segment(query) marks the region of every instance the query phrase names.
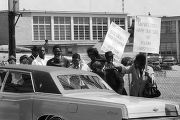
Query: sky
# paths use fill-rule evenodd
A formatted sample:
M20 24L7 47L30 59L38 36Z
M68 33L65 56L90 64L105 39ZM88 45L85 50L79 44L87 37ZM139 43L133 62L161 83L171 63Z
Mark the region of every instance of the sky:
M29 10L58 11L77 11L82 12L80 11L87 12L122 12L122 0L19 0L19 6L20 10L24 9ZM180 16L180 12L179 8L180 4L180 0L124 0L124 11L130 15L146 15L150 12L152 16ZM0 10L8 10L8 0L0 0Z

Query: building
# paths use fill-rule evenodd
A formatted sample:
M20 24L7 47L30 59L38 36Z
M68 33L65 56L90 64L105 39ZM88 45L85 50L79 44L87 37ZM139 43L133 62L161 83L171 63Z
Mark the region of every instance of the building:
M44 11L21 11L21 16L18 21L15 28L15 33L16 45L30 48L34 45L43 45L45 44L45 40L48 40L48 52L51 53L52 49L52 48L55 44L59 44L62 48L66 55L67 54L72 54L73 52L84 53L85 53L88 47L95 45L98 41L102 40L104 36L105 36L108 29L108 27L112 21L114 22L123 28L123 29L128 30L127 14L123 13L100 12L76 12ZM1 24L2 27L5 24Z
M56 44L61 45L65 55L69 55L75 52L82 53L86 53L87 48L97 44L97 42L101 41L105 35L111 22L113 21L127 31L129 29L132 23L126 13L110 12L76 12L54 11L33 11L25 10L20 12L23 15L18 19L15 29L16 27L15 37L16 35L16 45L30 48L34 45L44 45L46 40L48 40L48 53L52 53L52 47ZM160 51L161 56L174 56L180 62L180 16L174 16L172 17L162 17L161 21L161 30ZM8 44L9 37L8 30L9 32L8 25L8 11L0 11L0 45ZM125 48L125 52L132 52L133 44L133 36L131 36Z
M160 54L163 56L175 56L173 57L177 58L178 62L180 62L180 16L167 17L163 16L165 17L162 17L161 22L161 33L160 50Z
M179 63L180 61L180 16L164 17L166 16L162 17L161 18L161 26L160 43L160 50L159 54L163 57L168 56L172 56L176 58ZM134 21L134 17L130 16L128 16L128 22L129 30L128 30L131 34L129 40L129 45L128 43L125 50L132 51L133 47L134 29L133 23ZM127 48L128 46L128 50Z

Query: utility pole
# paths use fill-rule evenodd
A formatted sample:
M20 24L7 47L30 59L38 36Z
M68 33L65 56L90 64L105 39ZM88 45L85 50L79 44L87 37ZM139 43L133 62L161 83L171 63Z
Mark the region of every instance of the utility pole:
M122 0L122 11L124 14L124 0Z
M18 7L19 3L18 0L8 0L8 15L9 29L9 56L14 55L12 56L16 57L16 49L15 34L15 18L17 10L18 9L20 8Z

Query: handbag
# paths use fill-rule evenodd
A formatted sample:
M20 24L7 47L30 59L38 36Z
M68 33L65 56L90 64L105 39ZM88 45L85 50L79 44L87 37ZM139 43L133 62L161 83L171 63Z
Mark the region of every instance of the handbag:
M161 96L161 94L160 89L159 91L156 83L157 82L152 82L152 80L149 76L147 82L143 91L143 97L149 98L153 98Z

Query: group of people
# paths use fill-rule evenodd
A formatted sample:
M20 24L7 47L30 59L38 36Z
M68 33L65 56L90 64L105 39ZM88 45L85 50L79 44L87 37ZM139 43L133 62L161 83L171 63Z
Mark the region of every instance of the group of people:
M39 47L35 46L32 48L32 55L28 56L26 55L22 55L19 60L20 64L38 65L49 66L53 66L64 67L68 68L70 65L70 64L69 60L65 58L62 54L62 51L60 46L59 45L55 45L53 48L53 51L54 57L48 60L46 57L46 55L45 48L42 46ZM16 64L16 58L14 56L10 56L8 60L8 63L11 64Z
M86 64L81 58L80 54L76 53L75 52L72 56L72 60L71 62L66 58L63 56L61 47L58 45L53 46L53 51L54 57L48 60L46 58L46 52L44 47L43 46L39 47L34 46L32 49L32 55L30 56L25 55L21 56L19 60L20 64L39 65L50 66L63 67L82 70L93 72L97 74L116 92L123 95L127 95L126 89L124 87L124 80L123 78L125 74L127 74L131 73L132 77L131 83L130 86L130 95L133 96L142 97L142 93L145 86L146 78L144 73L148 73L153 79L153 72L152 68L148 67L146 69L146 58L145 54L141 53L136 56L134 60L130 59L123 58L121 61L121 65L115 65L113 59L114 61L114 54L110 51L106 52L104 55L100 55L97 50L97 49L91 47L87 49L87 54L90 59L90 62ZM10 56L8 60L9 65L10 64L16 64L16 59L14 56Z
M108 83L109 86L116 92L123 95L127 95L126 89L124 87L124 80L123 78L125 74L131 74L130 89L130 96L143 97L143 92L148 79L150 77L153 82L154 80L154 72L152 68L145 63L147 63L146 59L146 55L145 53L141 53L137 54L133 61L133 59L127 59L127 57L122 58L121 63L122 64L117 66L114 62L114 54L110 51L105 52L105 56L101 56L98 52L96 48L89 48L87 51L87 53L89 57L91 60L88 64L89 68L90 66L91 71L97 74Z

